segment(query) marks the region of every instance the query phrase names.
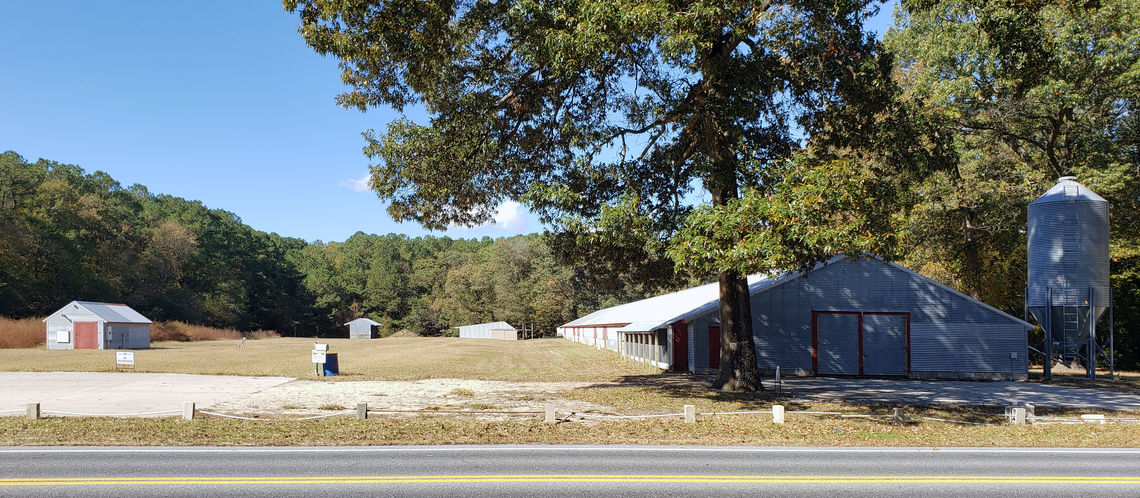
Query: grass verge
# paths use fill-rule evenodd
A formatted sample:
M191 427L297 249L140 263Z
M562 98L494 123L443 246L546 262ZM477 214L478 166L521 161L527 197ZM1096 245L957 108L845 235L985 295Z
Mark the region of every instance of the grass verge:
M0 417L0 445L106 445L175 446L208 445L231 446L254 445L289 446L468 444L598 444L828 446L993 446L1064 447L1078 442L1083 447L1133 447L1140 438L1140 424L1015 425L971 426L929 421L915 421L903 426L892 426L887 419L857 419L789 414L786 425L775 425L764 415L702 416L692 425L677 419L629 420L548 424L538 421L498 421L440 416L400 417L374 417L367 420L347 419L248 421L208 418L186 421L179 419L48 418L34 421L13 417ZM917 411L914 415L936 412Z

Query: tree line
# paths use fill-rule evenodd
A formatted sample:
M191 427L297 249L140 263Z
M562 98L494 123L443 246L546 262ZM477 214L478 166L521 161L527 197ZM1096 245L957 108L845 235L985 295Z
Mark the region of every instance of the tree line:
M153 320L172 320L244 330L274 330L286 335L321 336L344 334L343 323L363 315L381 321L389 332L405 328L426 335L440 334L457 325L503 320L552 336L555 327L595 309L642 296L644 292L597 286L587 275L556 259L542 235L472 239L356 234L342 242L314 242L262 232L245 225L235 214L194 201L151 192L141 184L124 187L104 172L88 173L78 166L42 159L32 162L11 151L0 154L0 317L45 316L73 299L127 303Z

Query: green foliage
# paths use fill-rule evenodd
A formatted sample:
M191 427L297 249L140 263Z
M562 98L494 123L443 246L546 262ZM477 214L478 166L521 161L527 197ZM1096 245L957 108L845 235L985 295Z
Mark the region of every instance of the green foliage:
M312 243L253 230L228 211L206 209L201 203L152 193L138 184L125 190L104 173L87 174L77 167L42 160L31 164L13 152L0 154L0 301L0 316L42 316L75 299L125 302L155 320L171 320L244 330L275 330L287 335L344 335L343 323L365 315L381 322L389 333L406 328L427 336L447 332L457 325L503 320L552 336L556 326L618 300L613 294L581 286L573 271L554 258L544 237L532 235L493 240L489 238L474 240L357 233L342 243ZM622 290L620 297L642 297Z
M796 160L785 163L777 176L778 180L766 190L747 189L741 198L722 206L704 206L688 217L679 234L680 242L670 248L669 253L679 264L692 266L695 272L725 267L744 273L755 268L780 269L802 268L840 253L853 254L872 253L888 257L895 252L898 202L891 198L893 178L875 178L852 160L812 161L805 156L798 156Z
M1140 87L1140 3L1119 0L1079 3L1045 0L1014 2L1006 0L903 1L896 15L897 25L884 42L900 59L898 79L918 114L947 136L954 153L951 160L915 187L916 204L906 230L910 266L948 282L1008 311L1020 313L1025 279L1025 214L1028 203L1052 186L1057 177L1071 175L1111 202L1112 287L1120 310L1135 309L1140 231L1140 152L1136 110ZM1134 344L1140 323L1128 312L1117 314L1117 332L1123 344ZM1129 366L1136 366L1137 355L1128 353L1117 357Z

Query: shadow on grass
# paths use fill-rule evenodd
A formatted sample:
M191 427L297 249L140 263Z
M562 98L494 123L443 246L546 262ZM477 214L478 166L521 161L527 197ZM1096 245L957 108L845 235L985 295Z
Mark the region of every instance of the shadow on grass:
M652 389L655 394L669 398L687 401L701 400L719 403L735 403L745 410L768 410L774 402L786 401L786 399L778 394L766 382L764 391L750 392L731 392L711 388L712 378L682 374L648 374L622 376L617 381L592 384L585 388L603 391L607 389L626 389L631 388Z

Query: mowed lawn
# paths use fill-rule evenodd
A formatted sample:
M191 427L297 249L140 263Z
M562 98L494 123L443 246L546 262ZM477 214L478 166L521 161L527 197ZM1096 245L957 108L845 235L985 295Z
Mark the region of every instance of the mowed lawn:
M655 372L652 368L622 360L617 354L556 338L509 341L424 337L393 337L373 340L318 339L329 344L329 352L338 354L341 375L327 378L331 380L417 380L431 378L453 378L478 380L603 382ZM142 372L315 378L311 357L313 338L277 338L247 341L241 350L237 340L153 343L152 349L135 351L136 370ZM0 349L0 371L83 371L106 372L115 370L115 350L47 350L41 347L26 349Z

